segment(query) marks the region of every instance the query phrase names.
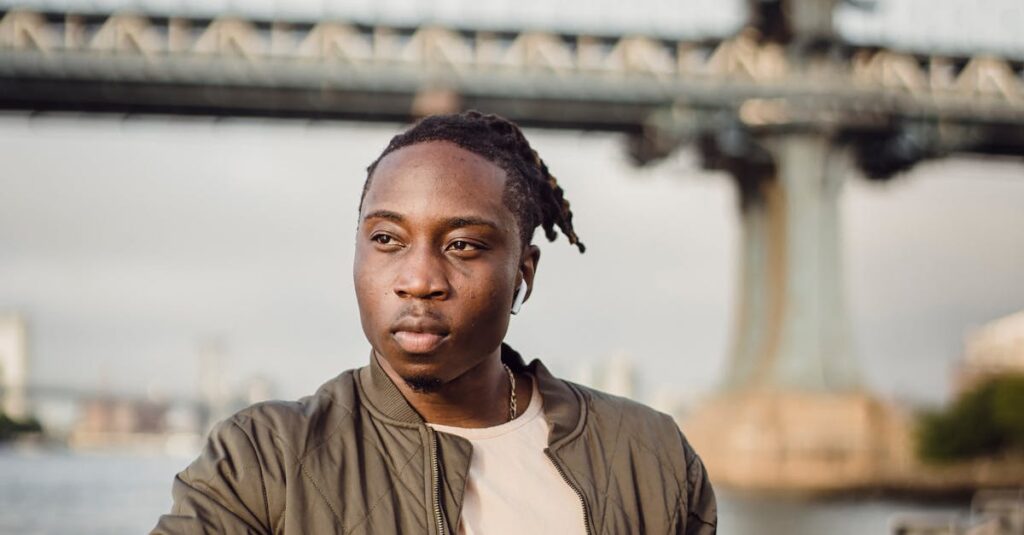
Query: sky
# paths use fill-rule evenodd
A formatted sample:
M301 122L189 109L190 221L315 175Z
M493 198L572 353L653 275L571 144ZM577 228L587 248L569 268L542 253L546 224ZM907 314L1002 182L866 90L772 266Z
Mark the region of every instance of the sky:
M351 268L357 205L365 168L401 125L270 121L12 114L0 118L0 309L21 312L29 323L32 383L186 394L197 391L199 347L208 339L222 339L233 385L258 375L271 378L281 398L301 397L341 371L367 363L369 347L361 331L352 287ZM529 358L540 357L557 373L573 379L584 365L624 355L636 364L642 398L669 391L687 400L714 390L721 380L732 328L740 240L735 186L725 175L701 171L687 150L657 165L639 170L627 162L621 138L611 134L530 130L526 134L565 188L586 253L581 255L563 239L544 243L534 294L514 320L507 340ZM842 246L855 349L869 387L887 397L935 403L944 399L968 329L1024 308L1024 163L960 158L926 163L890 182L879 185L851 175L842 194Z

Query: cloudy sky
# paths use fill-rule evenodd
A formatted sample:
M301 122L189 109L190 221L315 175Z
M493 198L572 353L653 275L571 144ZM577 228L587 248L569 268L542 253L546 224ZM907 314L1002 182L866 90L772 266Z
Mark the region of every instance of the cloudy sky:
M33 383L188 393L196 391L199 344L213 336L224 340L233 383L255 375L271 376L283 398L305 394L339 371L366 363L368 348L360 330L350 277L357 202L365 168L399 126L357 124L7 115L0 118L0 309L22 312L30 325ZM564 241L544 245L535 294L515 319L508 339L526 354L543 358L556 372L572 377L583 364L626 354L635 361L645 393L669 389L688 397L714 389L721 377L731 330L739 240L734 185L723 176L699 171L686 152L653 168L635 169L625 161L621 140L614 135L532 130L527 135L566 188L587 253L581 256ZM843 197L843 247L856 346L869 386L886 395L933 401L944 398L965 330L1024 307L1024 165L1017 162L961 159L929 163L886 185L850 179Z

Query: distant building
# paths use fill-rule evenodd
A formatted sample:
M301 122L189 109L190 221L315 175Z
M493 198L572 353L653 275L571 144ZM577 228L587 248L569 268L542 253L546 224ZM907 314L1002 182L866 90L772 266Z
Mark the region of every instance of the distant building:
M166 417L168 406L164 403L105 397L97 397L85 400L81 404L81 417L75 428L75 433L118 434L145 433L162 433L166 431Z
M28 380L28 358L26 328L24 321L20 315L10 313L0 314L0 411L15 419L26 419L29 415L26 392L26 388Z
M629 398L635 398L637 395L637 375L633 362L630 357L624 354L616 354L605 363L602 372L602 383L599 388L604 391L612 394Z
M167 415L169 407L166 403L143 400L126 399L102 395L81 400L79 407L79 417L68 438L68 444L75 449L104 450L109 449L142 449L155 450L166 449L168 438Z
M1010 374L1024 374L1024 310L991 322L969 333L965 338L965 346L964 357L956 373L954 384L958 393L972 388L980 382L995 376Z
M199 416L200 432L204 435L210 431L215 423L231 415L231 393L227 381L226 367L227 355L224 341L218 337L208 337L199 343L199 395L202 403Z
M611 394L635 399L637 395L637 376L633 361L627 354L619 353L595 365L587 361L580 366L574 380L579 383Z
M231 404L231 412L235 412L254 404L276 398L276 388L274 383L270 378L260 375L256 375L251 377L239 385L234 391Z

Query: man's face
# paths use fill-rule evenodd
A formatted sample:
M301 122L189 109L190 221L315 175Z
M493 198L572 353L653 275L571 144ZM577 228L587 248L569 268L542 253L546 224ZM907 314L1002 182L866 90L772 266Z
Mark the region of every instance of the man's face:
M524 276L530 285L539 252L532 245L523 259L516 218L503 202L506 172L482 157L448 142L433 141L415 144L392 152L378 163L362 204L354 264L354 281L363 330L378 356L413 388L430 389L457 378L496 352L507 331L514 290Z

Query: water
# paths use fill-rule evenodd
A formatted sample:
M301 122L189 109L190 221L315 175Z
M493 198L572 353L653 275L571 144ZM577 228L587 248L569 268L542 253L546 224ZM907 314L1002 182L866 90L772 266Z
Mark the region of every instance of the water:
M966 515L969 510L966 503L960 507L948 504L930 504L872 498L835 500L808 502L795 499L784 499L746 498L719 492L719 534L724 535L855 535L876 534L887 535L891 533L890 522L894 515L921 514Z
M190 459L168 457L115 454L86 454L63 451L0 449L0 535L24 535L70 533L82 535L100 534L109 535L146 533L153 527L159 515L168 511L171 503L170 487L174 474L186 465ZM966 511L948 505L931 505L868 499L808 503L796 500L747 498L720 492L720 535L727 535L842 535L889 534L889 519L894 513L923 512L957 513Z
M187 463L187 459L121 455L90 455L61 451L32 451L0 450L0 534L21 535L48 534L137 534L146 532L153 527L158 516L170 509L171 501L170 487L174 474Z

